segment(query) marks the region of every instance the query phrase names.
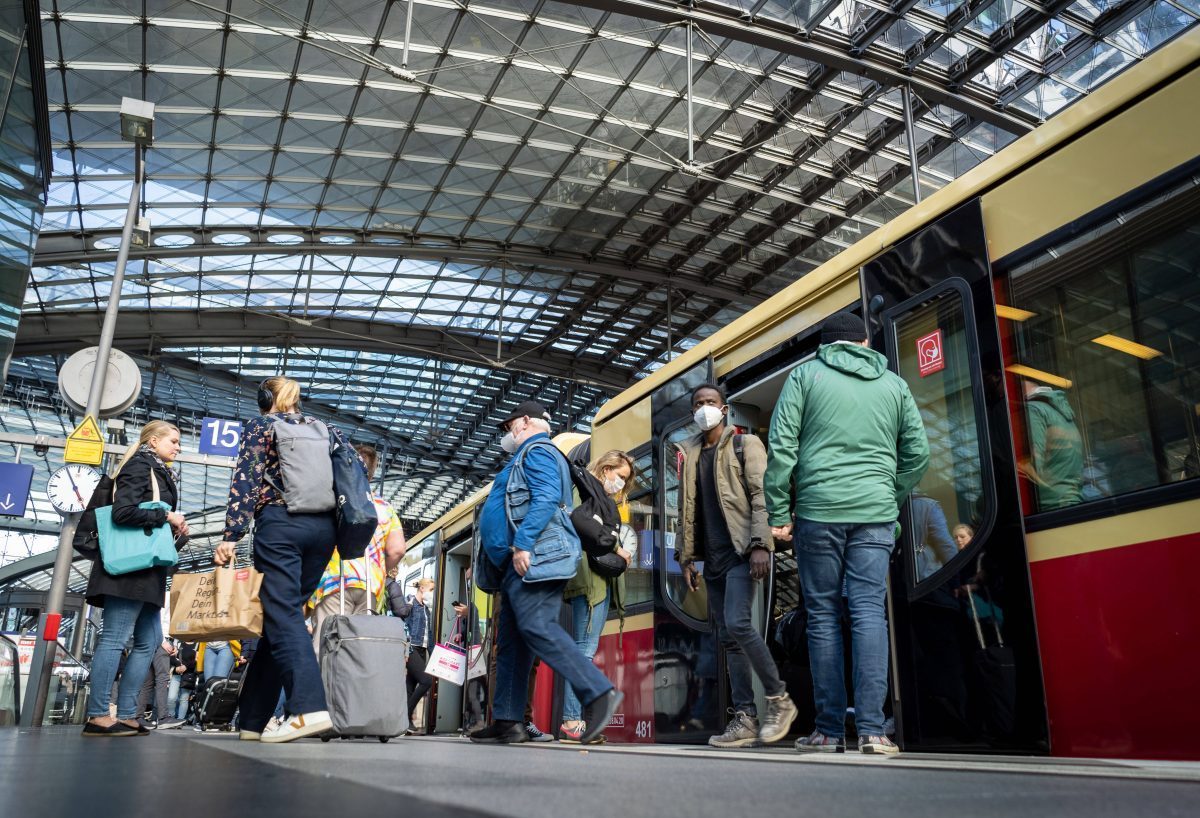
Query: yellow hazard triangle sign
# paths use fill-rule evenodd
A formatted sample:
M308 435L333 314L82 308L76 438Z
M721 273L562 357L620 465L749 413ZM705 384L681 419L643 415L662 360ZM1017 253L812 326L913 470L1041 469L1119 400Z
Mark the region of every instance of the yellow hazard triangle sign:
M67 438L64 454L64 461L68 463L78 463L99 466L102 462L104 451L104 442L98 425L94 417L87 415Z

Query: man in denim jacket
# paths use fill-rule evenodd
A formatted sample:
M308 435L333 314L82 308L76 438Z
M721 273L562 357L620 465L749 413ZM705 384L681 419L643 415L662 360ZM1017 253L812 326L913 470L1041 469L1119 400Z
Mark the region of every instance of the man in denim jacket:
M571 684L585 707L583 715L587 725L581 743L596 741L624 698L584 654L558 622L563 589L575 566L563 578L527 583L524 578L534 564L533 546L553 518L570 486L563 485L562 457L549 441L549 415L541 404L528 400L520 405L501 423L503 448L514 455L494 480L480 518L480 532L484 556L493 574L502 576L496 664L496 687L493 706L494 722L470 736L477 743L517 743L529 740L524 725L528 681L535 655ZM506 506L510 480L516 463L520 462L529 499L517 498L523 514ZM508 516L520 521L513 530Z

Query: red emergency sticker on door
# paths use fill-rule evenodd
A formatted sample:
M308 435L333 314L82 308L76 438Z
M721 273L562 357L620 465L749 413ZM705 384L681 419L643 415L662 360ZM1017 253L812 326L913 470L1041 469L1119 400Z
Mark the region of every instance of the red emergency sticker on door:
M921 378L945 369L945 360L942 330L939 329L916 340L919 371Z

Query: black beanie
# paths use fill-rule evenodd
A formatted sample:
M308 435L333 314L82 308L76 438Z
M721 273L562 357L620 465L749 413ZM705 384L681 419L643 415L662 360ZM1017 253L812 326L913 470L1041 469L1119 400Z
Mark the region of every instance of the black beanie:
M821 343L826 344L839 341L860 342L866 340L867 336L862 319L854 315L843 312L838 312L829 317L822 326L821 333Z

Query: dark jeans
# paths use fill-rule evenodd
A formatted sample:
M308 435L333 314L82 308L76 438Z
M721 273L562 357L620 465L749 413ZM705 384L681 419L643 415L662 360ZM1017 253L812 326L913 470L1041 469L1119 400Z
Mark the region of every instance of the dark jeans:
M139 693L137 704L138 718L142 717L148 707L152 694L155 702L154 714L155 720L163 720L172 718L175 714L169 710L168 704L171 670L171 659L161 645L156 651L152 659L150 670Z
M795 526L796 556L808 620L808 642L816 711L816 728L827 737L844 737L847 700L844 676L844 650L842 632L843 589L850 614L852 641L855 722L858 736L884 736L884 705L888 683L889 650L885 603L890 556L894 545L894 523L868 524L819 523L798 519Z
M257 516L254 543L254 565L263 575L260 597L264 615L264 631L248 668L239 702L239 725L244 730L262 732L275 711L282 689L286 695L288 713L296 715L326 710L327 706L318 664L304 620L303 607L315 590L333 553L336 533L333 513L289 514L283 506L268 505Z
M425 672L428 656L428 649L421 647L413 647L408 658L406 682L408 698L409 719L410 723L418 705L431 688L433 683L433 678Z
M496 720L524 722L528 700L528 689L534 657L539 657L570 684L581 702L588 704L613 688L612 684L578 648L574 640L558 623L565 581L525 583L510 563L506 566L501 591L502 604L499 612L497 670L493 714Z
M786 686L780 679L776 665L762 636L752 625L752 606L758 581L751 579L748 561L740 561L721 578L706 580L709 610L716 626L717 636L725 651L730 681L734 709L756 718L757 714L752 683L751 670L759 677L768 696L777 696L786 692Z

